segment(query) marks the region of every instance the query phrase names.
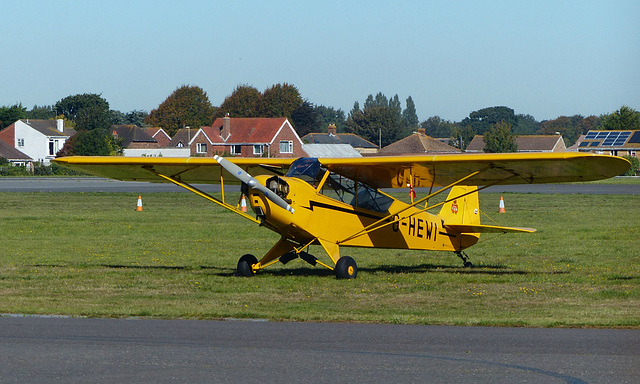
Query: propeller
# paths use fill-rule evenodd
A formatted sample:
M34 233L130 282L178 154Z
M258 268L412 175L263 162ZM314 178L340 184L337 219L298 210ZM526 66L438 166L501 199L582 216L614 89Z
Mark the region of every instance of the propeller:
M243 183L247 184L250 188L258 190L265 195L265 197L275 204L293 214L294 210L286 201L269 189L261 184L254 178L241 168L228 160L218 155L214 155L214 159L227 171Z

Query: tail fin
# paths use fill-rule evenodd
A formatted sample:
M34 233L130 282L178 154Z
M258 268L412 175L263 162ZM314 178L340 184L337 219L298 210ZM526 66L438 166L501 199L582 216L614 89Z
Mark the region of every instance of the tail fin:
M447 198L448 203L444 204L438 216L442 219L445 225L480 225L479 202L478 195L476 186L453 186Z

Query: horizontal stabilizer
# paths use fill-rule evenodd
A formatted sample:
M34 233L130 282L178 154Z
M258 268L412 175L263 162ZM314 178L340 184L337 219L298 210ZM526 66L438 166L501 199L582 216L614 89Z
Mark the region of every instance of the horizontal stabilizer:
M447 230L460 233L497 233L520 232L531 233L537 230L532 228L512 227L506 227L487 225L476 224L476 225L457 224L453 224L449 225L445 224L444 226Z

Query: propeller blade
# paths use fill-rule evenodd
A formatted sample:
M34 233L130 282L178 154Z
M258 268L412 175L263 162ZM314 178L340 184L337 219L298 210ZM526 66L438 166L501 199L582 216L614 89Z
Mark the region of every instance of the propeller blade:
M226 170L240 181L246 184L251 188L256 189L265 195L265 197L280 207L294 214L294 210L285 200L269 189L261 184L254 178L241 168L235 164L220 156L214 154L214 159Z

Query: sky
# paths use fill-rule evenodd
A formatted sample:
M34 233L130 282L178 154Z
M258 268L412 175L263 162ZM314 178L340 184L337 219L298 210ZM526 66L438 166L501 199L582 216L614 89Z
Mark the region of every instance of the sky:
M3 21L0 27L0 107L20 103L29 110L35 105L52 105L66 96L87 93L101 94L115 111L154 110L181 85L201 86L216 107L239 85L250 85L261 91L279 82L294 85L309 102L350 112L356 101L362 106L368 95L381 92L390 98L397 94L404 108L407 97L413 98L420 122L432 116L458 122L475 110L495 106L508 106L518 114L530 114L539 121L578 114L586 116L610 113L625 105L640 111L640 0L565 1L561 0L377 1L326 0L320 1L163 1L111 0L107 1L9 0L2 5Z

